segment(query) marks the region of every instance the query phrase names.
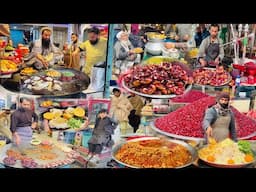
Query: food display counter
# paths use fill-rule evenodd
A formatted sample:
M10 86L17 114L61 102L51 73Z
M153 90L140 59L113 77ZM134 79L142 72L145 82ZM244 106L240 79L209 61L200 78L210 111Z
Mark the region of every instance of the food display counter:
M45 134L34 134L33 139L30 144L19 146L14 145L13 143L7 144L1 148L0 155L0 163L6 167L19 168L51 168L62 167L67 166L73 163L79 154L73 150L66 144L56 140L49 137Z

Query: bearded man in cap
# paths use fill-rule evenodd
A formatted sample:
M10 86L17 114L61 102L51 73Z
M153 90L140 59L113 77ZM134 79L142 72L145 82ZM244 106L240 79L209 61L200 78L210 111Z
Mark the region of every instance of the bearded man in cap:
M95 64L98 64L106 61L107 47L107 39L101 36L100 33L100 29L96 27L93 27L88 29L88 40L87 40L79 45L73 53L72 51L72 56L76 56L79 52L84 51L85 53L85 63L83 67L82 71L90 77L92 76L92 70Z
M235 120L234 115L230 108L229 104L230 98L229 94L225 93L220 93L220 95L216 97L216 99L217 103L213 106L209 108L206 110L202 125L205 132L205 134L207 142L208 142L209 138L213 138L218 142L230 137L232 140L237 141L237 137L235 124Z
M52 33L52 29L48 27L43 27L41 30L41 38L37 40L34 41L32 51L31 49L32 56L36 57L28 63L30 64L34 64L34 67L37 69L41 69L50 67L54 65L55 61L55 56L59 54L62 54L59 49L55 46L54 45L50 38ZM64 56L62 55L61 55L62 57Z

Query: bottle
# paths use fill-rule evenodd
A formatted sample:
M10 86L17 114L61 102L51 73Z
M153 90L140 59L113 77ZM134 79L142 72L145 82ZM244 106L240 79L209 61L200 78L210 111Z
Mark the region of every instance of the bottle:
M60 131L58 132L58 136L57 140L60 141L64 141L64 132L62 131Z
M48 136L51 137L52 137L53 133L52 135L52 130L50 128L49 131L47 133Z
M236 94L234 95L238 96L240 91L239 89L241 81L241 79L240 75L237 75L235 81L235 90L236 88L235 92Z
M237 75L235 80L235 84L238 88L239 85L240 87L241 79L240 75Z

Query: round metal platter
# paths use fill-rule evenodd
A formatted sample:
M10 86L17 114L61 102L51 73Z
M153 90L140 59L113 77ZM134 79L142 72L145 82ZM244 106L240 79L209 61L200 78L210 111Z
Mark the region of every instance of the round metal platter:
M141 96L146 97L158 99L164 99L173 98L177 96L178 96L180 95L173 94L167 95L163 95L145 94L134 90L129 88L130 87L127 87L123 79L122 80L122 85L124 89L125 89L129 92L131 92ZM189 91L192 87L192 85L188 85L183 94L184 94Z
M221 87L226 85L230 83L232 79L232 75L231 77L230 73L228 73L228 77L229 76L227 81L225 83L218 85L214 86L216 85L205 85L194 83L194 85L198 86L213 87ZM215 68L210 68L206 67L202 69L211 70L215 70Z
M0 75L6 75L14 73L18 71L20 69L16 68L18 69L11 71L0 71Z
M155 63L151 61L157 60L156 61L160 60L159 61L158 63L167 62L172 62L177 61L182 63L184 62L178 59L175 59L170 57L164 56L155 56L151 57L141 63L144 65L149 65Z
M203 141L206 139L202 138L192 137L179 135L166 132L158 128L154 125L154 122L151 122L150 125L152 129L159 133L163 134L163 135L179 139L184 140L192 140L200 142L198 141Z
M238 138L240 140L250 139L252 137L256 136L256 132L251 134L250 135Z
M54 162L61 160L63 160L67 159L66 153L55 147L51 150L58 155L58 157L54 159L50 160L41 160L35 157L38 155L30 154L26 154L26 156L31 158L37 163L40 165L43 165ZM0 150L0 163L8 167L17 168L25 168L22 165L20 160L17 160L15 164L13 165L6 165L3 161L5 157L7 157L6 153L8 149L14 149L16 151L18 150L17 147L13 146L13 144L11 143L6 145ZM30 149L36 149L37 146L33 145L31 145L27 148ZM26 150L25 148L24 150ZM39 166L38 168L40 168Z
M25 87L24 80L20 80L20 82L17 82L15 86L12 87L9 85L14 83L6 81L2 86L8 90L15 91L23 94L34 95L56 96L62 96L74 94L82 92L82 91L87 89L90 83L90 79L89 76L82 72L74 69L58 67L59 68L52 68L52 69L62 73L63 72L70 72L74 73L74 77L71 81L67 81L63 82L59 77L53 78L62 82L62 90L52 90L50 91L46 89L36 90L31 90ZM28 77L28 79L33 77L36 76L40 77L45 75L45 71L42 71L27 77Z
M148 140L152 140L161 139L157 137L141 137L143 138L138 138L129 140L118 144L114 146L113 150L112 151L112 158L120 164L126 167L135 168L142 168L140 167L139 167L127 164L119 160L115 157L120 148L126 143L130 142L143 141ZM184 146L190 153L192 157L191 161L184 165L177 167L175 167L175 169L182 168L186 167L190 165L196 160L197 160L198 156L196 149L187 143L183 141L178 140L168 139L168 141L174 143Z
M197 142L201 141L205 141L205 139L203 138L192 137L179 135L166 132L158 128L154 125L154 122L150 122L150 124L151 128L157 132L166 136L167 136L183 140L190 140L199 141ZM251 134L247 136L242 137L238 137L239 141L240 140L248 139L254 136L256 136L256 133L252 133L254 134Z
M212 166L212 167L221 168L241 168L246 167L254 163L255 162L255 158L254 156L254 161L246 163L234 164L222 164L218 163L210 162L203 158L198 154L198 158L206 164ZM204 148L203 146L201 149ZM200 152L200 149L199 150Z
M189 76L193 75L192 74L192 70L189 69L188 66L178 59L174 59L169 57L161 56L153 56L146 60L141 63L140 65L145 66L153 64L159 64L165 62L179 62L182 69L186 71ZM124 79L123 77L121 83L123 87L123 88L130 92L137 94L141 96L146 97L157 99L164 99L173 98L181 95L171 94L167 95L145 94L134 90L128 87L125 83ZM182 93L184 94L189 91L192 87L192 84L187 84L186 87L185 91ZM154 62L155 59L158 62ZM128 75L130 73L128 73L124 75Z
M194 83L193 85L197 86L201 86L202 87L203 86L212 88L210 87L220 87L225 86L230 83L230 82L232 79L232 77L230 76L227 82L224 83L220 85L215 86L213 85L206 85L198 84Z

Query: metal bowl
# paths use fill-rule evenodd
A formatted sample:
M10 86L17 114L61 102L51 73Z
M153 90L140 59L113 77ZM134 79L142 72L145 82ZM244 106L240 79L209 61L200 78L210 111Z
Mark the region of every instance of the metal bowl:
M145 94L141 92L136 91L130 88L126 85L124 79L122 82L122 87L129 92L134 93L143 97L145 97L157 99L166 99L173 98L177 96L181 96L180 95L172 94L166 95L162 95L150 94L152 95L148 94ZM188 84L186 87L184 92L182 93L184 94L191 90L192 86L191 84Z
M152 55L161 55L163 46L163 42L159 41L161 42L151 42L149 41L145 46L145 50Z
M130 142L141 141L150 140L161 139L157 137L141 137L143 138L138 138L134 139L115 145L112 151L112 158L117 162L122 165L126 167L135 168L142 168L140 167L139 167L127 164L117 159L116 156L117 153L124 144ZM198 159L198 155L196 149L187 143L183 141L179 140L168 139L168 141L174 143L184 146L190 153L192 157L191 161L186 164L183 165L178 167L175 167L175 169L183 168L188 166L192 164L192 163Z
M228 76L228 80L225 82L219 85L207 85L209 84L205 85L194 83L194 85L198 86L211 87L209 88L214 87L221 87L227 85L231 82L232 78L232 77L229 72L228 74L227 72ZM205 67L202 69L216 71L216 68L206 67Z
M165 35L155 32L147 32L146 34L148 38L149 41L155 42L164 41L164 39L167 37Z
M213 167L220 168L241 168L246 167L255 163L256 159L254 157L254 161L246 163L234 164L222 164L218 163L210 162L203 158L198 154L198 158L206 164ZM201 147L198 151L203 148L207 146L202 146L204 147Z
M209 162L201 158L198 158L208 165L213 167L220 168L241 168L246 167L254 163L254 162L247 163L241 164L232 164L234 165L230 164L232 165L228 164L219 164L211 162Z

